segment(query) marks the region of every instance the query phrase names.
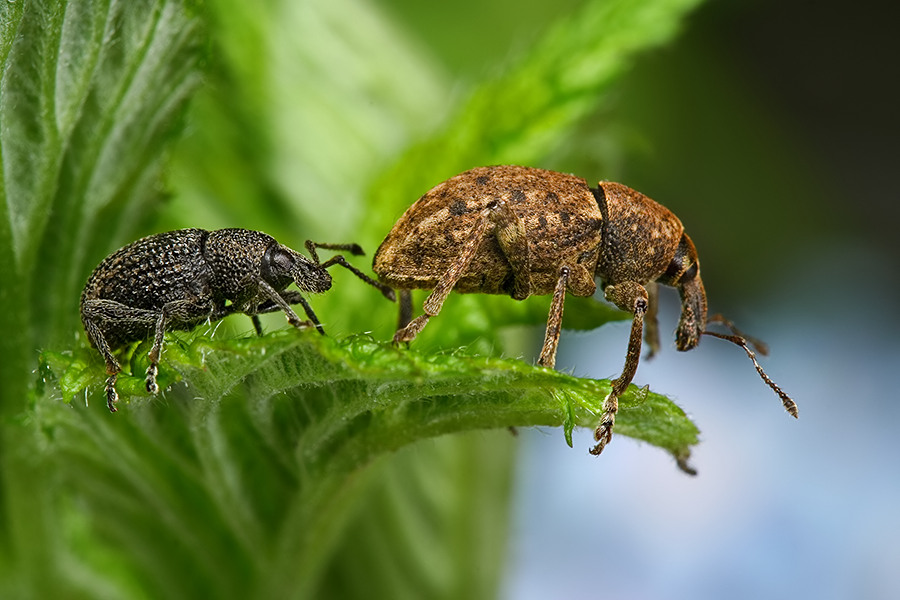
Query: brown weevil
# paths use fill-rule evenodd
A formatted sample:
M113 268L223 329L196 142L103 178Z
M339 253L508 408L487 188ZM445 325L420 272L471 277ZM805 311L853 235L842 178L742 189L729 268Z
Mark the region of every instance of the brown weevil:
M154 394L158 392L157 375L164 334L167 330L190 330L204 321L214 322L236 312L251 316L257 335L262 333L258 314L283 310L289 323L298 328L313 326L321 333L325 333L310 305L300 292L323 292L331 289L332 279L326 269L335 264L345 267L393 301L395 297L393 290L367 276L338 255L320 263L316 249L343 250L355 255L364 254L357 244L322 244L306 241L306 247L313 260L277 242L273 237L261 232L235 228L210 231L193 228L161 233L142 238L118 250L103 260L90 276L81 295L80 316L89 341L104 356L108 377L105 387L108 409L114 413L118 396L114 385L122 368L112 351L131 342L154 336L146 376L146 390ZM291 307L300 303L309 320L302 322ZM294 282L300 291L285 289Z
M598 277L607 300L633 317L623 372L612 383L595 436L597 443L591 452L598 455L610 441L619 399L635 376L644 335L652 353L659 347L656 319L657 283L678 288L683 306L675 337L677 350L686 351L697 346L703 333L725 339L743 347L763 380L779 395L786 410L796 418L797 406L763 371L748 344L754 344L760 354L766 351L720 316L707 318L707 299L701 279L697 252L680 221L671 211L642 194L620 183L602 182L592 189L582 177L517 165L475 168L453 177L428 191L403 214L375 253L373 269L381 281L401 292L400 323L394 343L411 342L440 310L451 290L466 293L504 294L520 300L532 295L553 295L539 365L554 367L566 291L578 296L593 296ZM424 314L412 320L411 289L433 289L424 304ZM707 322L720 322L731 330L731 335L706 331Z

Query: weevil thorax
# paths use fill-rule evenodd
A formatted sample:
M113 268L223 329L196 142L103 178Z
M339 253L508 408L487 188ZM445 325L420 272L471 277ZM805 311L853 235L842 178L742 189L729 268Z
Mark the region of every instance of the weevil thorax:
M276 242L269 247L263 257L261 266L262 272L262 277L276 289L281 290L292 282L302 291L316 293L330 290L332 283L332 279L329 273L318 264L293 249Z
M616 284L628 281L644 284L657 279L665 272L671 262L683 233L683 227L680 221L671 211L639 192L621 184L610 182L602 182L593 191L603 217L603 224L601 248L596 274L608 284Z
M229 228L210 231L203 245L203 257L210 270L211 282L215 294L219 299L233 300L246 297L248 282L259 276L261 258L270 244L277 243L272 237L262 232L244 229Z

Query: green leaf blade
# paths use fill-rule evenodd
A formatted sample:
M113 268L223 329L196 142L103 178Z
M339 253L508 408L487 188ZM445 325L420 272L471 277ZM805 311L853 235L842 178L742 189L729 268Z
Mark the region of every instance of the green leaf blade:
M85 370L94 374L90 392L68 390L78 397L89 397L91 408L74 402L73 409L44 422L68 464L65 478L92 482L88 505L113 523L134 521L149 529L148 517L136 515L135 507L148 510L161 530L152 540L145 535L130 537L102 527L98 531L135 558L143 580L156 571L191 572L190 585L218 590L225 596L254 594L261 583L281 580L272 572L274 562L289 560L309 578L310 594L325 560L320 549L338 543L341 523L348 517L343 501L353 505L354 472L418 441L468 431L538 426L563 427L570 444L572 426L595 427L610 382L582 379L515 360L471 355L463 352L422 354L357 334L338 341L309 331L282 330L259 338L220 339L203 335L169 337L163 371L176 371L181 381L157 398L124 395L116 415L106 413L102 389L104 376L100 362L62 354L48 356L45 361L52 373L65 379L69 368L77 371L82 382ZM631 387L621 399L616 432L659 446L680 459L686 458L698 432L680 409L664 397ZM214 566L225 559L199 551L210 544L238 551L243 570L217 580ZM200 524L187 521L200 510L206 517ZM176 590L159 588L160 593L173 594ZM178 551L162 551L174 543Z

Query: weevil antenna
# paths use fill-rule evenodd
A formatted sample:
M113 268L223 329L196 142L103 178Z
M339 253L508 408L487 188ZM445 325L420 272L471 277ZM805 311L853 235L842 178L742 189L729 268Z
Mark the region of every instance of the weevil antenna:
M766 373L757 360L755 354L748 343L748 339L743 336L731 322L716 314L709 322L718 322L729 328L733 334L724 334L708 330L704 330L702 334L707 335L728 341L742 347L752 362L757 372L762 379L780 398L786 411L794 417L798 419L798 409L797 405ZM753 340L752 344L759 350L761 354L767 354L763 350L766 345L758 340Z

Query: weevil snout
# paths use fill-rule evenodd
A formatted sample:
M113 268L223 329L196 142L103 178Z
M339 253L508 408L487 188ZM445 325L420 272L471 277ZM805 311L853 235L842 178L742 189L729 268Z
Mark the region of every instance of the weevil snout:
M701 335L706 328L707 314L706 296L702 282L698 274L692 278L682 283L678 287L682 302L682 311L678 327L676 331L676 348L680 351L692 350L699 343Z
M696 248L688 236L683 234L673 257L666 271L657 281L663 284L676 287L679 291L682 303L682 312L676 334L676 348L680 351L690 350L697 346L707 323L707 301L704 287L700 275L700 267Z
M300 290L308 292L317 293L328 291L332 286L332 278L328 271L323 267L308 260L301 256L303 261L295 263L292 274L295 283Z

